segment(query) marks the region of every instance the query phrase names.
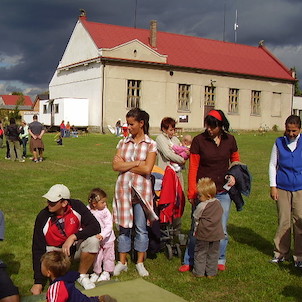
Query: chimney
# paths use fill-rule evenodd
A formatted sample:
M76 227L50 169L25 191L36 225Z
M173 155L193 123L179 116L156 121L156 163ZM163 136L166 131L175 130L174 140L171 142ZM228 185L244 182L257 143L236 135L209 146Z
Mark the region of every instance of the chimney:
M156 48L157 46L157 21L155 20L151 20L150 23L150 43L151 47Z

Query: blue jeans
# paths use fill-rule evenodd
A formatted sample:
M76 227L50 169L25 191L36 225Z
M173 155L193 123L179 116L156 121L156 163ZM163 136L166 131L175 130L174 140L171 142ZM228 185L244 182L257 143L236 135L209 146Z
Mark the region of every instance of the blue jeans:
M146 252L148 248L149 241L147 227L147 220L144 212L142 207L140 203L138 203L133 206L134 222L134 229L135 233L134 238L134 250L141 252ZM118 252L122 253L126 253L130 251L132 242L131 238L132 228L126 228L119 226L118 248Z
M20 140L22 141L23 151L23 155L25 158L27 154L26 150L26 146L28 141L28 138L26 137L24 137Z
M226 251L228 242L227 223L228 221L231 204L231 200L229 194L225 192L221 193L217 193L216 197L220 202L223 209L222 224L225 236L225 238L221 240L220 241L220 254L218 262L218 264L224 264L225 266L226 260ZM194 221L192 217L191 229L190 230L188 243L185 252L183 264L193 266L194 262L194 251L196 240L196 239L193 235L194 225ZM196 206L192 206L192 215L194 211Z

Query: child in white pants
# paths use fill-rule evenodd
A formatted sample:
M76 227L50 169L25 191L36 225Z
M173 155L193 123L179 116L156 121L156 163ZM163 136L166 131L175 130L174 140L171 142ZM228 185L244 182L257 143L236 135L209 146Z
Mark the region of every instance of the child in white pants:
M115 236L113 230L113 221L112 216L106 205L107 197L105 192L99 188L94 188L90 193L88 199L89 204L87 206L91 212L96 218L100 224L101 228L101 233L95 236L100 240L100 249L96 258L93 269L94 273L90 275L90 280L95 283L96 282L110 280L110 275L113 273L115 265L115 255L114 246Z

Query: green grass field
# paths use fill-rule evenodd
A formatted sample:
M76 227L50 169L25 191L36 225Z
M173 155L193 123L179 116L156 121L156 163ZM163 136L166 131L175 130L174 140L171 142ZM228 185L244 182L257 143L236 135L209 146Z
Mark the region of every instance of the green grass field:
M233 205L229 222L229 233L230 239L227 258L227 270L220 273L215 279L195 279L190 272L180 274L177 270L182 261L176 257L169 261L164 254L159 254L156 260L146 259L146 265L151 275L145 279L190 301L301 301L302 293L301 279L302 271L294 268L292 262L276 265L268 262L272 255L274 234L277 226L276 210L274 202L269 198L268 165L271 148L275 139L280 133L266 133L262 135L251 132L235 134L241 154L241 161L247 164L253 177L252 192L242 212L237 212ZM62 183L68 186L73 198L81 199L86 204L89 191L94 187L102 187L109 196L109 206L110 210L117 173L112 170L111 164L118 138L110 135L91 134L77 138L64 139L64 146L56 146L53 134L45 134L44 139L46 148L45 155L46 160L41 163L34 163L28 159L22 163L5 160L5 149L0 149L1 182L0 197L0 209L5 213L6 223L6 236L4 241L0 243L0 258L9 265L9 272L22 295L28 295L33 281L31 263L31 240L35 216L46 204L42 196L54 183ZM119 280L129 280L139 277L132 262L127 273L120 275ZM183 232L188 233L190 222L190 207L187 203L183 220Z

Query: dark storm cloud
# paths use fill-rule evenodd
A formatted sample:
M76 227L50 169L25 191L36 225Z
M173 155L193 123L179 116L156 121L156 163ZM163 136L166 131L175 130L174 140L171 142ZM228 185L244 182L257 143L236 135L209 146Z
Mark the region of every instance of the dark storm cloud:
M148 28L150 20L157 19L159 31L164 31L188 35L193 35L208 38L234 42L234 35L235 11L238 10L238 19L237 42L250 45L256 46L260 40L264 40L269 49L276 51L280 58L289 67L296 66L299 73L302 69L302 64L299 59L301 55L299 48L302 39L302 19L300 15L302 8L302 1L298 0L215 0L191 0L187 1L181 0L137 0L137 12L135 20L135 6L136 0L53 0L49 1L37 0L1 0L0 31L1 40L0 47L0 81L19 81L36 92L39 88L46 91L50 80L62 56L79 15L79 9L83 8L87 11L88 20L98 22L143 28ZM3 65L9 56L20 58L14 62ZM296 58L298 62L293 62Z

